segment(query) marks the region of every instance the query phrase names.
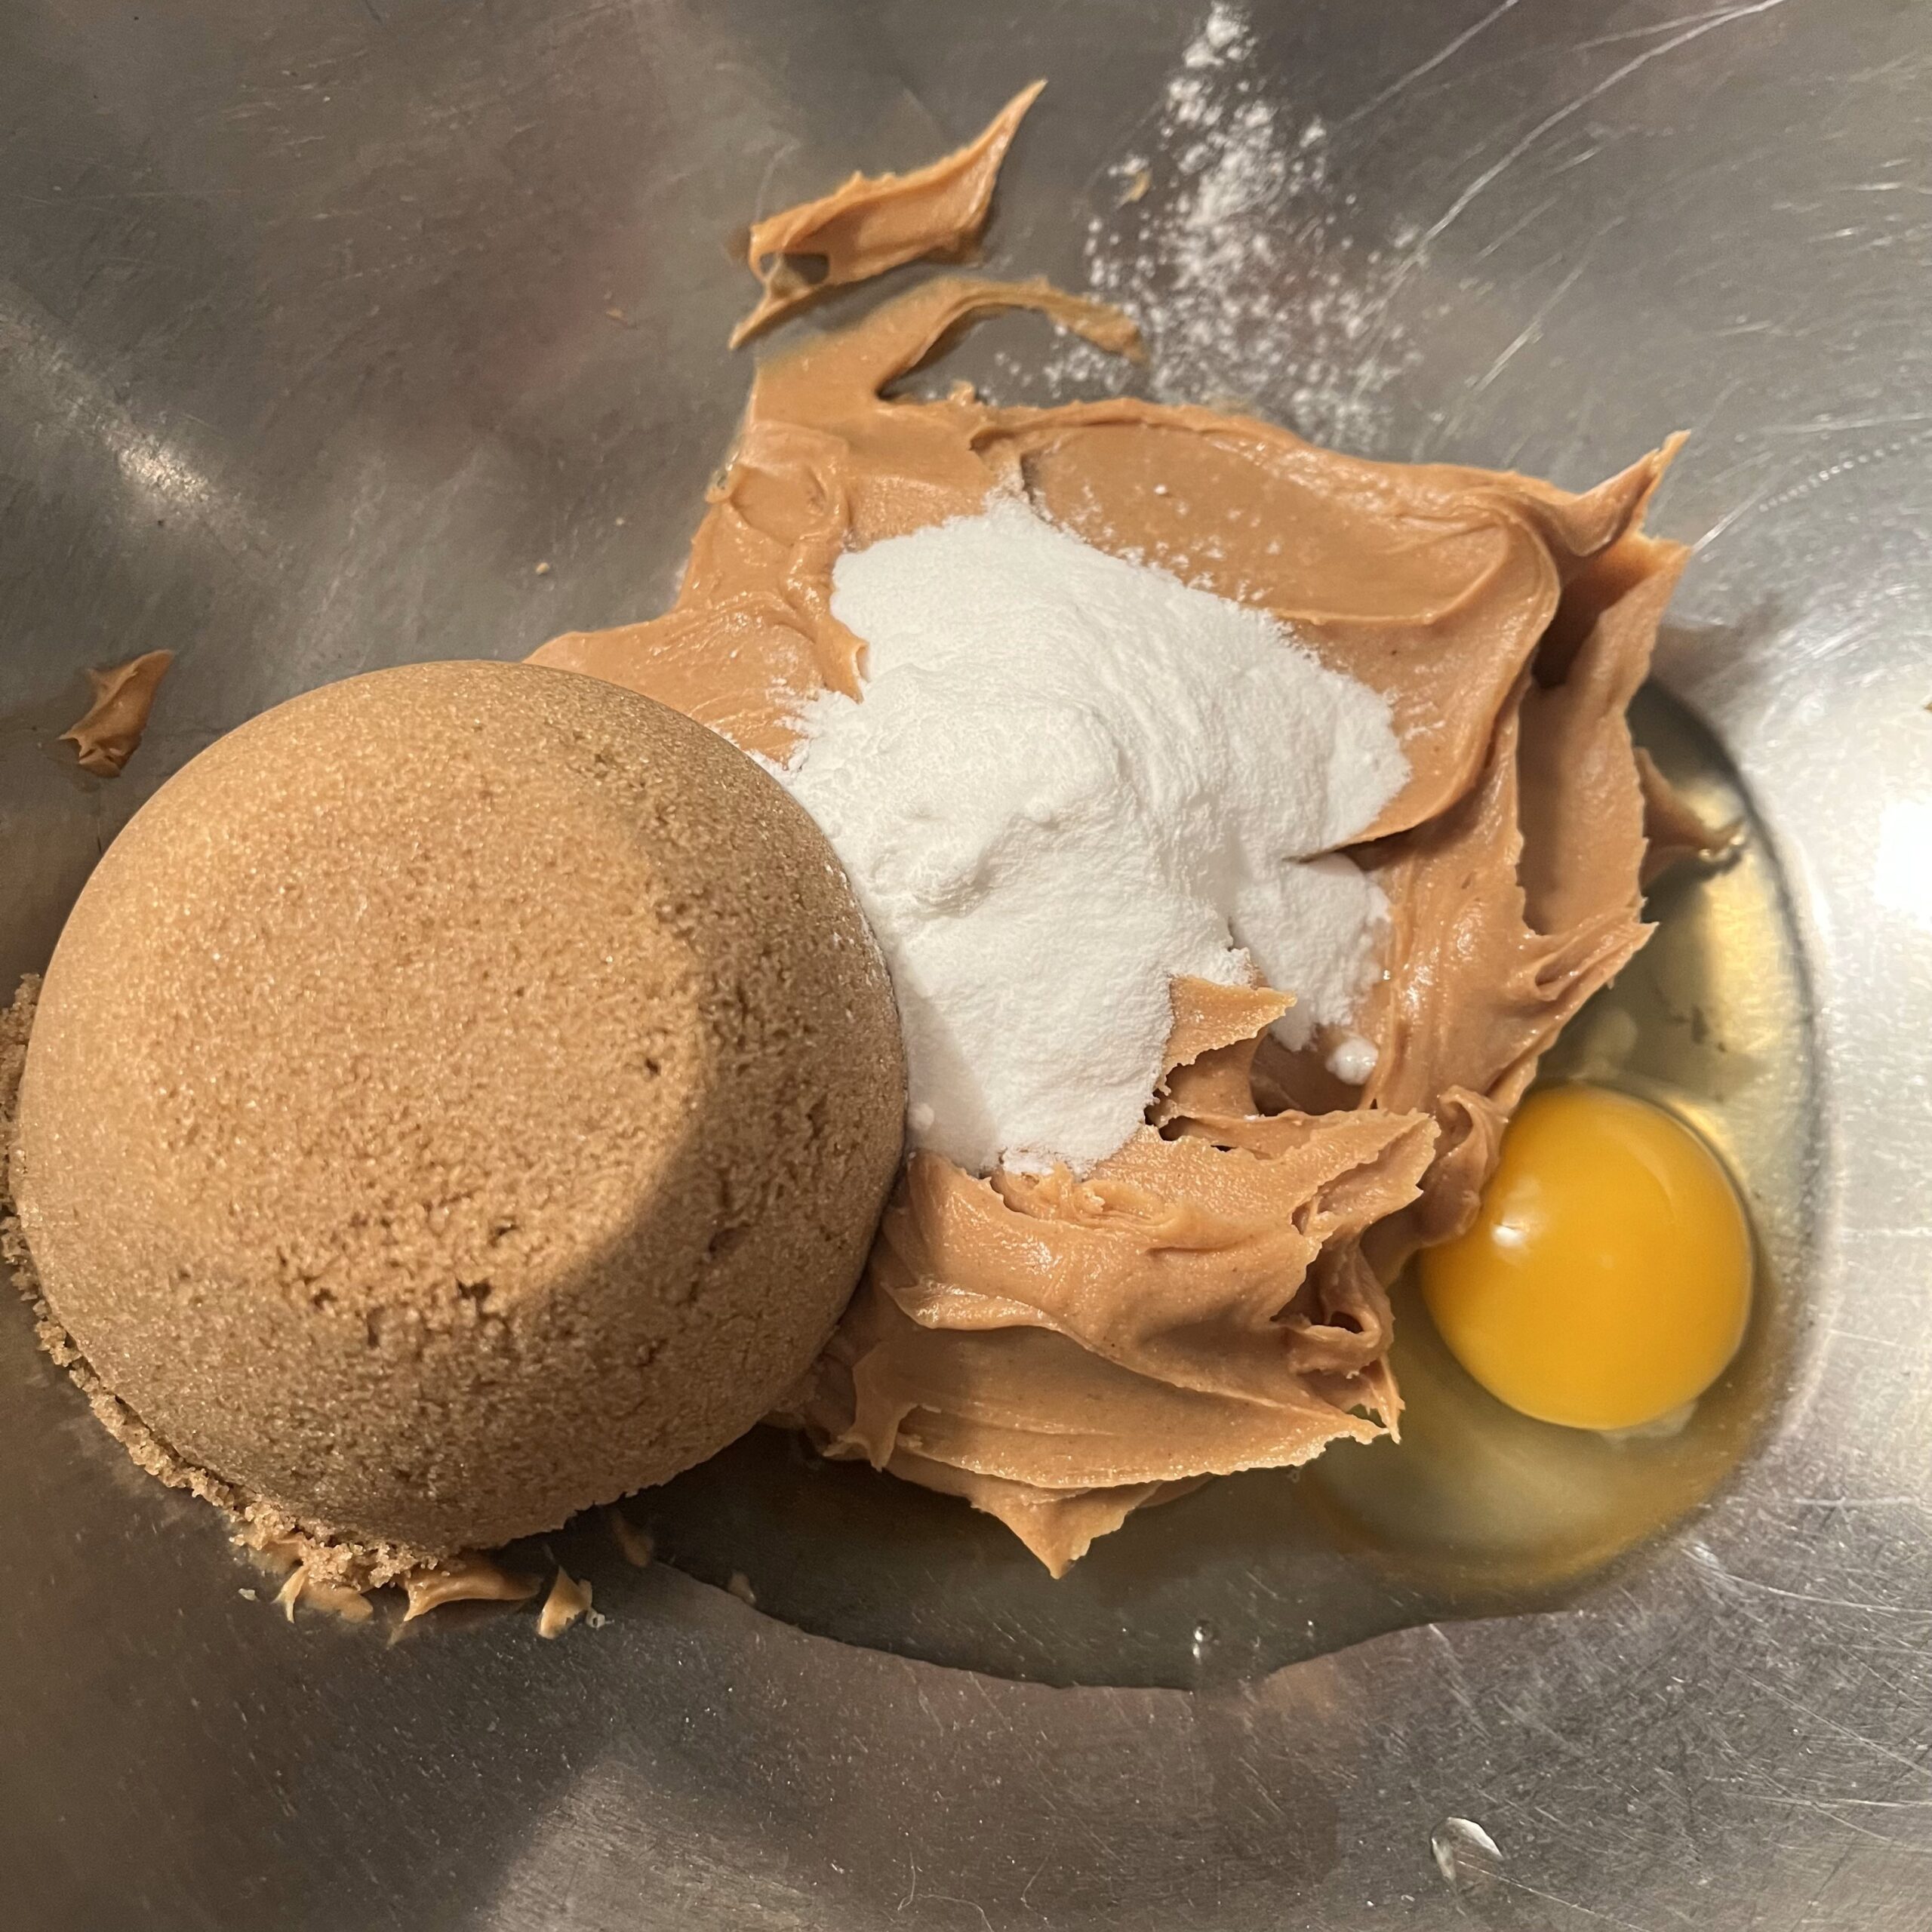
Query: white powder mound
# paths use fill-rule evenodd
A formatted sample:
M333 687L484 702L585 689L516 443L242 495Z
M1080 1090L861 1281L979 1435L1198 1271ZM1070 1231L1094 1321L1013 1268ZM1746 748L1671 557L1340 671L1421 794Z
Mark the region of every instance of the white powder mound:
M869 916L891 971L907 1038L912 1139L975 1172L1064 1161L1082 1173L1130 1137L1152 1097L1171 1018L1169 981L1180 974L1246 985L1254 975L1298 999L1282 1029L1292 1044L1346 1022L1376 964L1383 895L1335 847L1364 830L1408 774L1383 697L1321 663L1272 618L1086 545L1010 500L984 512L845 555L835 568L832 612L866 644L863 702L825 692L803 714L804 741L781 777L830 838Z

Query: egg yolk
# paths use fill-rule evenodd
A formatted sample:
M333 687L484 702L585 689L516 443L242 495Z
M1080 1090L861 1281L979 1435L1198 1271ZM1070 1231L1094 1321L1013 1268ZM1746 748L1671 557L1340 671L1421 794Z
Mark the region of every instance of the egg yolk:
M1703 1143L1668 1113L1623 1093L1574 1084L1532 1094L1512 1121L1474 1226L1460 1238L1422 1253L1418 1266L1424 1300L1447 1347L1479 1383L1509 1406L1542 1420L1595 1431L1635 1427L1657 1420L1702 1394L1729 1364L1743 1335L1751 1294L1753 1247L1745 1214L1725 1171Z

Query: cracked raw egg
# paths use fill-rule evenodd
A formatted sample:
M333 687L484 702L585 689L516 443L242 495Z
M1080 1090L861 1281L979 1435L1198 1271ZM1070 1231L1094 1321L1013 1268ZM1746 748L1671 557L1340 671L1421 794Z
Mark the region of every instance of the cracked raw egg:
M1510 1124L1475 1224L1462 1237L1423 1253L1419 1264L1423 1295L1448 1348L1479 1383L1512 1407L1542 1420L1595 1431L1631 1429L1657 1421L1703 1394L1730 1363L1743 1337L1751 1295L1753 1245L1744 1211L1724 1168L1702 1140L1668 1112L1622 1092L1574 1084L1532 1094Z

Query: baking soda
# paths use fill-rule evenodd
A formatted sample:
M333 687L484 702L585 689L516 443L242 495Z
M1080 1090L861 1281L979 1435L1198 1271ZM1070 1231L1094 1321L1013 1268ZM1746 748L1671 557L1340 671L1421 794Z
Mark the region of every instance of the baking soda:
M1124 1143L1145 1116L1171 1023L1170 980L1183 974L1235 986L1260 979L1297 999L1280 1029L1291 1045L1346 1023L1375 965L1386 906L1378 888L1335 848L1365 831L1408 775L1383 697L1321 663L1274 618L1093 547L1007 499L980 514L881 542L839 559L832 610L866 645L862 702L827 691L804 710L801 746L780 776L829 835L890 965L907 1041L911 1138L974 1172L1064 1162L1081 1172Z

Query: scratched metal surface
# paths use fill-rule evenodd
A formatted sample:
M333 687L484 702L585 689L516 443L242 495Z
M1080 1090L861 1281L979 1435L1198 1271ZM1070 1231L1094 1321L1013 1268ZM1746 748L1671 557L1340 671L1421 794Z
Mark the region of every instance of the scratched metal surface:
M1932 355L1924 328L1932 202L1924 128L1932 27L1909 0L1756 0L1755 4L1313 0L1255 9L1253 100L1321 158L1259 195L1312 299L1250 385L1259 406L1375 453L1515 463L1581 483L1680 422L1697 430L1660 519L1700 546L1663 671L1734 758L1791 886L1823 1072L1786 1226L1801 1309L1776 1423L1747 1468L1679 1534L1554 1613L1412 1628L1259 1678L1199 1690L1057 1689L941 1669L801 1634L663 1565L611 1585L610 1625L543 1647L513 1617L398 1641L265 1616L205 1516L139 1479L32 1355L21 1321L2 1321L1 1919L53 1932L217 1928L1148 1927L1922 1928L1932 1922L1932 1296L1921 1165L1932 1139ZM719 343L746 294L721 241L751 208L961 137L1036 72L1053 88L1017 149L993 261L1082 282L1084 224L1118 199L1107 165L1150 149L1204 17L1189 5L335 0L266 10L242 0L13 0L0 19L0 974L37 966L100 846L160 779L228 725L317 681L414 655L516 653L548 632L654 608L666 592L743 388ZM79 709L81 668L165 643L182 652L136 764L112 785L76 778L51 740Z

